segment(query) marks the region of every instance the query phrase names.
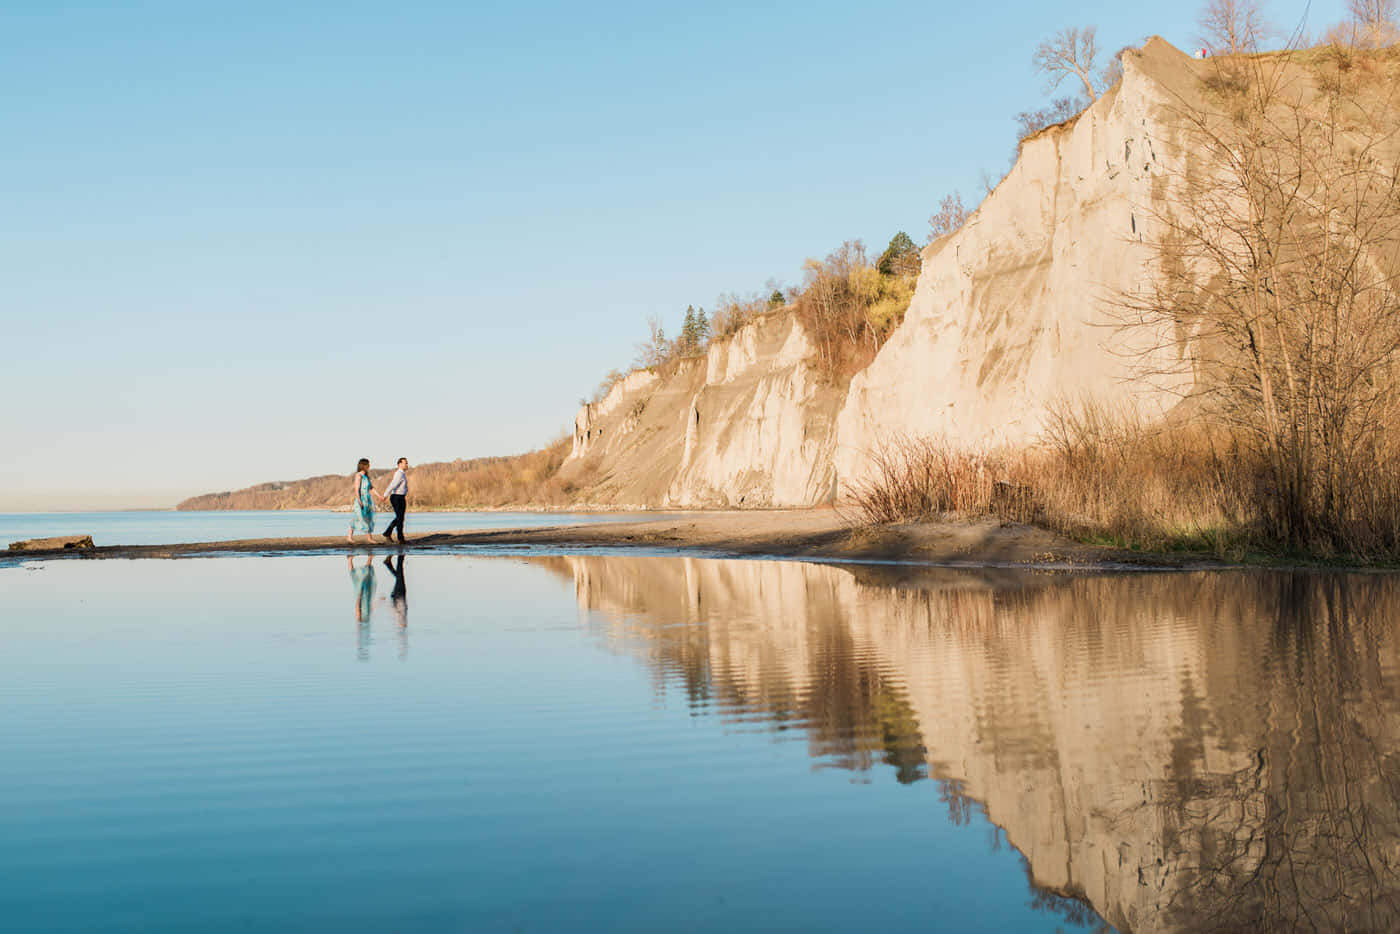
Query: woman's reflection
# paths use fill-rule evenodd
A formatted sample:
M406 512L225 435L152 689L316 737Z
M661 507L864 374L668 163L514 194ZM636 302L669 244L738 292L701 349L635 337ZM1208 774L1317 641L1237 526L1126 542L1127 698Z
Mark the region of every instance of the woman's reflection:
M358 626L358 655L361 661L368 661L370 633L369 627L375 590L374 569L372 565L372 556L367 555L363 565L356 565L354 555L347 555L347 563L351 579L355 592L355 616Z

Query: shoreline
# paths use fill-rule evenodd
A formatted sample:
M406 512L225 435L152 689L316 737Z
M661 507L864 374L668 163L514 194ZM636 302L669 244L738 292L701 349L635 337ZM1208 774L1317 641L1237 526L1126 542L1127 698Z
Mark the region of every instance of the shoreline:
M0 566L47 560L169 558L381 551L388 553L430 552L459 548L516 548L645 550L709 557L764 558L828 562L973 567L1022 567L1036 569L1129 570L1221 569L1242 566L1199 555L1162 555L1076 542L1045 529L990 520L924 522L874 528L852 526L832 507L813 509L698 512L630 522L432 532L411 536L406 544L389 543L376 535L374 541L347 543L343 535L150 545L103 545L81 550L0 551Z

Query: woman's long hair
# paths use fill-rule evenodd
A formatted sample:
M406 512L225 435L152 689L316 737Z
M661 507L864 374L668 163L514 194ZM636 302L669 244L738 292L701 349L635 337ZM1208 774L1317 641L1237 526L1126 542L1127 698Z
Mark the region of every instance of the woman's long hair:
M365 472L369 469L370 463L369 459L365 458L360 458L357 464L356 473Z

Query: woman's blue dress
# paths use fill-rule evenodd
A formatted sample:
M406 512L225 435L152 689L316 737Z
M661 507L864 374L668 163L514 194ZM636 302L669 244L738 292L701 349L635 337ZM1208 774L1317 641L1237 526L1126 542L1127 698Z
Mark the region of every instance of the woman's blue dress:
M375 584L374 569L370 564L362 567L351 567L350 574L353 585L356 589L357 603L357 618L362 622L369 621L372 611L375 592Z
M374 512L371 497L372 485L367 473L361 473L359 482L358 495L352 511L352 531L372 533Z

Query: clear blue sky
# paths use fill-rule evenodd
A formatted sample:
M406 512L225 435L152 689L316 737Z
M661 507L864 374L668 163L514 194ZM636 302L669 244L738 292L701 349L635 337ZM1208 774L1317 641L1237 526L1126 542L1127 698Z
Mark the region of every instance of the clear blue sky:
M757 292L769 278L795 283L803 260L857 237L878 250L901 228L921 242L939 197L957 188L976 201L981 171L1001 175L1014 145L1014 115L1046 100L1028 60L1038 39L1063 26L1096 24L1106 52L1155 33L1188 49L1195 6L1164 2L842 3L239 3L135 2L8 4L0 11L3 153L0 157L0 309L8 402L0 411L0 509L170 504L187 494L351 469L361 455L383 466L402 453L417 462L523 451L557 437L606 370L627 365L648 314L661 313L674 330L687 303L711 307L721 291ZM1340 19L1341 0L1313 4L1310 27ZM1275 20L1292 24L1304 13L1301 2L1270 5Z

